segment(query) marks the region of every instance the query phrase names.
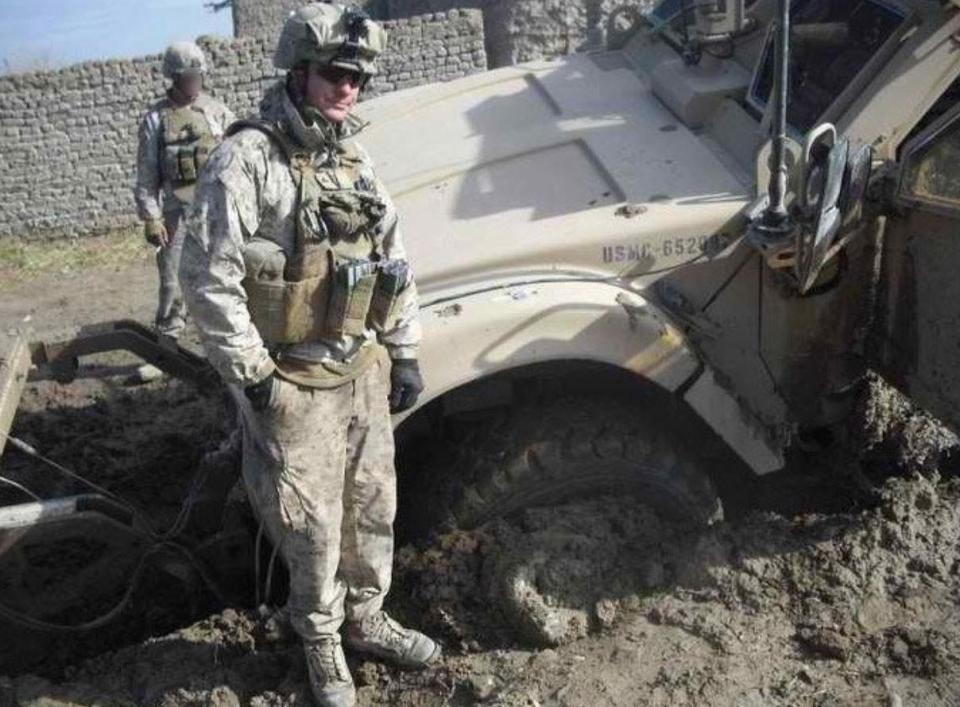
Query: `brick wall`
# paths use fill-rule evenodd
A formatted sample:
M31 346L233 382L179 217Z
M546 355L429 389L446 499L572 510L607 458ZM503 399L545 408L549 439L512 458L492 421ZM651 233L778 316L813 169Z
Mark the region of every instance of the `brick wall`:
M160 56L83 63L56 71L0 76L0 237L38 238L95 234L137 225L132 193L135 169L137 125L146 107L162 95L167 85L161 74ZM455 11L386 23L391 34L390 46L382 59L383 73L370 88L377 93L434 81L447 80L483 70L487 64L483 49L482 20L479 13ZM207 86L210 93L224 101L240 116L252 112L264 90L278 75L271 63L274 42L250 36L234 40L204 39L199 40L213 62Z
M574 52L586 42L592 28L605 25L610 13L616 8L625 4L636 4L641 10L650 7L654 0L639 0L634 3L629 0L384 0L386 4L386 17L400 18L423 13L446 11L456 8L480 9L483 13L487 56L491 67L505 66L526 61L553 58Z
M234 30L235 37L257 37L271 41L276 41L284 20L291 11L303 5L307 4L309 0L233 0L232 6ZM360 6L376 18L382 18L386 16L379 8L386 0L341 0L340 4Z

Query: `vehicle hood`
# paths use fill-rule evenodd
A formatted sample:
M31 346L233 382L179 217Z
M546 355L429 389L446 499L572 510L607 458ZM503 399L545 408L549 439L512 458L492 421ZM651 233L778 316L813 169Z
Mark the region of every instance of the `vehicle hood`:
M477 287L492 280L617 274L627 270L657 272L690 258L690 245L714 233L746 204L748 186L723 155L685 127L651 92L648 81L630 67L622 53L604 53L504 68L440 84L400 91L362 103L357 115L371 124L359 136L400 211L405 242L422 292Z

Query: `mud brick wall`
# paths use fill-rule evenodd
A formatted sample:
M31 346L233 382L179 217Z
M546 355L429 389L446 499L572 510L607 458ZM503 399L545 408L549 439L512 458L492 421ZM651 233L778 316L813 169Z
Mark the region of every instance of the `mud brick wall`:
M234 33L235 37L258 37L267 39L271 38L275 40L286 16L303 3L298 0L233 0L232 7Z
M161 57L156 55L134 59L83 63L53 72L37 72L0 77L0 237L49 237L98 233L129 227L137 222L132 193L135 171L137 127L145 108L164 94L166 82L161 73ZM263 89L276 76L263 42L255 38L236 41L208 40L200 42L212 60L213 68L207 84L208 90L240 114L250 113Z
M455 8L480 9L483 13L487 55L491 67L505 66L526 61L555 58L576 51L588 41L594 27L604 27L611 12L619 6L627 4L626 0L385 0L387 17L400 18L417 14L448 11ZM653 0L641 0L635 4L642 10L653 6Z
M382 23L388 34L387 49L380 61L381 73L371 82L371 91L381 93L433 82L451 80L487 70L487 59L484 46L483 21L481 12L473 10L452 10L448 12L423 15L399 20L387 20Z
M132 191L135 174L137 124L147 106L162 96L167 84L161 74L160 55L132 59L82 63L61 70L0 76L0 237L39 238L88 235L120 230L138 225ZM385 23L390 31L390 45L382 60L383 72L371 86L372 94L452 78L483 70L486 66L480 13L457 11ZM250 37L231 40L201 38L200 43L213 61L207 91L227 103L240 117L253 111L264 89L279 76L272 66L273 41Z
M309 0L233 0L232 6L234 33L236 37L258 37L272 41L276 41L285 18L295 9L308 3ZM381 8L386 0L340 0L340 4L359 6L378 19L386 17Z

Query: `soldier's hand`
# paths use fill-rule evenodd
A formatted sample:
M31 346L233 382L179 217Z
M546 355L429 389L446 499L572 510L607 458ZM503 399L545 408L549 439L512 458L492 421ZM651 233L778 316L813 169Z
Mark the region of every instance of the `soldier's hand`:
M396 359L392 361L391 376L391 388L389 400L391 413L398 413L407 410L415 405L424 386L417 359Z
M244 393L250 402L253 409L257 412L262 412L268 408L275 400L279 383L275 373L271 373L268 377L257 383L244 387Z
M165 247L169 245L169 237L165 226L162 220L157 219L146 221L144 225L144 234L148 243L157 247Z

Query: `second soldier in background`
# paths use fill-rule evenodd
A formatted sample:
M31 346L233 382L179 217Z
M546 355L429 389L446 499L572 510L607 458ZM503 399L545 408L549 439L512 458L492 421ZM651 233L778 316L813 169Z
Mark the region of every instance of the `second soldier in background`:
M160 284L155 326L158 333L169 344L175 343L185 327L185 308L179 286L178 275L183 236L180 225L184 212L193 199L196 182L203 167L235 117L229 108L202 92L208 62L202 51L194 42L176 42L168 48L163 56L162 73L171 83L165 97L149 108L140 125L135 198L147 241L156 247Z

